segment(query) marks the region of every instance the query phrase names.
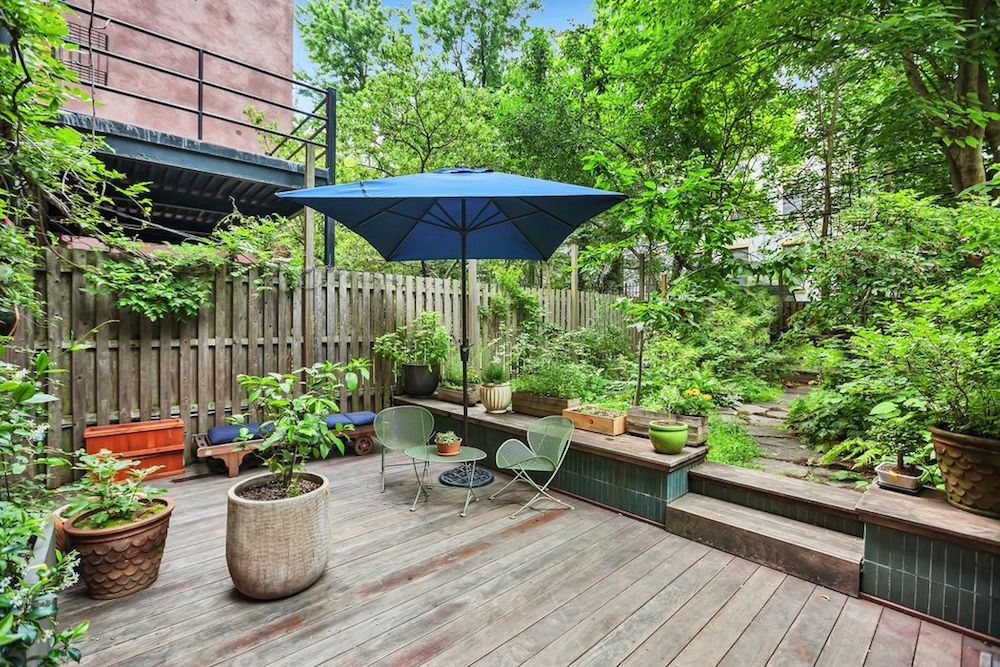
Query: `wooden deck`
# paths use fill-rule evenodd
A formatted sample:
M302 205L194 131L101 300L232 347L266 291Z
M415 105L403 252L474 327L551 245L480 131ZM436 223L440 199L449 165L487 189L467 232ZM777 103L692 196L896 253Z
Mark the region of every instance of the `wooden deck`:
M91 601L79 587L68 592L61 601L61 621L91 620L91 639L84 647L84 663L92 665L455 665L766 665L979 665L984 645L973 639L867 601L851 598L671 534L658 527L575 501L576 511L542 508L509 520L515 499L527 499L521 490L504 502L484 500L471 505L467 519L458 517L465 492L443 488L415 512L407 511L416 488L411 467L391 468L385 495L378 492L378 459L372 456L323 462L310 467L330 477L337 524L328 571L311 589L289 599L265 603L243 599L232 587L225 564L225 489L234 482L222 476L165 484L177 504L158 581L150 589L119 601Z

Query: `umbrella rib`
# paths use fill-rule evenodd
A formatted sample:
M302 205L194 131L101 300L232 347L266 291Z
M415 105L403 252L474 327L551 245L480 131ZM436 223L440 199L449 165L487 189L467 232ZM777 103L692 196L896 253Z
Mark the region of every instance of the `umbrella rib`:
M538 247L521 229L515 221L511 220L512 227L517 230L517 231L524 239L538 254L540 258L544 259L548 259L544 252L541 251Z
M522 197L515 198L528 206L532 206L537 210L551 217L558 222L571 229L572 230L576 228L576 227L558 216L534 204L529 203Z

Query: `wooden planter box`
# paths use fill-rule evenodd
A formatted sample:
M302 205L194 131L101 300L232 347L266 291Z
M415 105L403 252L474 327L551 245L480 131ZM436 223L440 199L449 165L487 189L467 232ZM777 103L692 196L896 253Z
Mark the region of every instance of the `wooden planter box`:
M707 440L707 417L682 415L673 415L669 413L645 410L640 408L633 407L628 409L627 422L627 431L631 434L641 436L648 436L650 422L654 420L674 420L688 424L688 446L702 446Z
M179 418L145 422L140 422L92 427L85 429L84 434L85 445L87 453L95 453L103 449L107 449L121 457L140 461L139 467L165 466L149 477L154 478L175 475L183 472L184 443L183 420Z
M562 415L572 421L575 427L584 430L614 436L625 433L626 427L626 414L613 417L589 414L578 411L588 406L581 406L581 408L570 408L562 410Z
M579 406L580 398L573 398L565 399L542 396L521 392L512 392L512 405L514 412L541 417L553 415L562 415L563 410Z
M463 392L460 390L455 390L439 385L437 389L437 398L440 400L461 405L463 401ZM468 384L468 406L475 406L480 400L479 391L480 385L476 384Z

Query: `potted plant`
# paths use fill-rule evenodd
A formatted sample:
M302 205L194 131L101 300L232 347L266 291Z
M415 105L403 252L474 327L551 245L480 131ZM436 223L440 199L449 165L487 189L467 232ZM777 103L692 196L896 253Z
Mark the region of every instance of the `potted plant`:
M487 364L480 374L481 385L480 390L480 399L486 412L496 414L506 412L511 403L512 397L509 373L504 365L495 360Z
M402 374L404 392L412 396L431 396L437 387L440 379L440 364L454 346L446 328L439 323L439 313L432 311L424 311L411 323L377 338L373 348L375 353L393 362L394 374Z
M369 378L368 361L360 359L345 364L322 362L284 374L273 373L263 376L239 375L237 379L247 396L252 409L265 418L259 430L269 435L253 446L271 472L236 483L227 492L226 559L230 575L237 589L247 597L266 600L289 596L308 588L322 575L328 560L331 522L328 480L325 476L305 471L304 464L311 458L324 458L335 448L342 453L345 446L340 422L331 430L323 419L339 410L334 398L344 386L351 392L357 388L360 377ZM241 424L246 415L237 415L231 421ZM244 427L241 437L248 440L252 435Z
M989 280L949 285L947 290L936 291L891 312L879 326L860 331L851 341L852 349L869 362L874 372L891 375L894 382L903 382L925 401L936 458L944 481L948 502L957 508L1000 519L1000 324L994 314L1000 303L1000 265L993 276Z
M871 415L877 419L867 432L867 438L894 459L881 462L875 468L879 486L909 493L915 493L919 491L924 472L921 468L907 461L907 456L914 457L927 442L927 431L914 417L914 413L902 414L895 402L888 401L879 404L871 411Z
M81 454L76 469L83 471L83 476L72 488L78 495L65 514L70 517L64 524L65 535L80 555L80 573L91 597L98 599L113 599L126 596L149 587L157 578L174 503L169 498L156 498L166 492L142 484L157 468L136 468L138 462L120 458L107 449L91 454Z
M677 454L681 452L688 440L689 424L673 420L654 419L648 423L648 435L655 450L660 453L667 454Z
M625 432L627 411L594 405L582 405L577 407L564 409L561 414L572 421L576 427L588 431L610 435L619 435Z
M662 404L656 410L632 406L628 414L628 431L636 435L645 435L649 433L651 423L655 421L678 422L686 424L687 446L702 446L707 440L707 416L716 408L712 395L694 386L690 386L682 391L675 387L666 387L661 393Z
M451 403L462 404L463 400L463 382L461 361L454 355L449 355L443 367L442 378L436 392L438 399ZM480 399L480 375L475 369L469 369L467 376L467 405L472 406L478 403Z
M435 444L437 449L437 453L442 456L454 456L459 454L462 441L453 431L439 432L435 437Z
M576 407L580 404L580 397L585 388L586 380L582 371L572 363L555 360L545 360L513 380L512 389L512 405L515 412L535 416L561 415L564 409Z

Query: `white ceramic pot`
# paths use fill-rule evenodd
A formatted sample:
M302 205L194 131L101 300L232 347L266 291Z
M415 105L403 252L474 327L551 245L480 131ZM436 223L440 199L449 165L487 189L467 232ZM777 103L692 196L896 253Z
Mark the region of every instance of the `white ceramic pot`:
M487 413L502 413L506 412L511 403L512 393L509 382L498 384L483 384L480 386L479 397L481 402Z
M331 527L331 515L328 480L324 476L312 473L302 473L302 478L321 483L317 489L297 497L273 501L250 500L237 495L237 490L270 481L275 476L269 473L242 481L229 488L227 496L226 560L231 577L237 589L246 596L256 599L267 600L290 596L311 586L323 573L328 562Z
M884 487L897 488L907 491L912 491L918 489L921 485L921 474L914 476L899 473L892 469L896 465L892 462L884 462L875 467L880 484Z

